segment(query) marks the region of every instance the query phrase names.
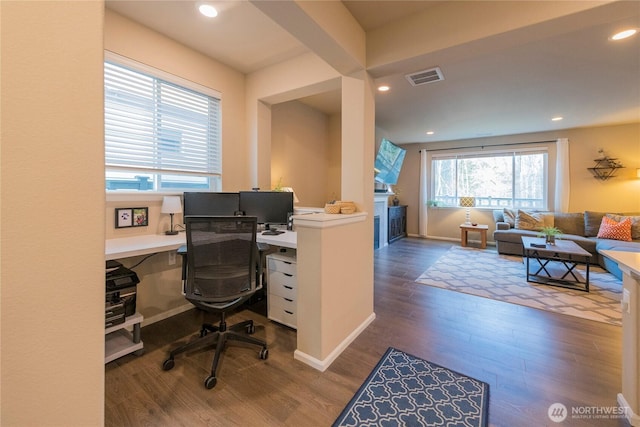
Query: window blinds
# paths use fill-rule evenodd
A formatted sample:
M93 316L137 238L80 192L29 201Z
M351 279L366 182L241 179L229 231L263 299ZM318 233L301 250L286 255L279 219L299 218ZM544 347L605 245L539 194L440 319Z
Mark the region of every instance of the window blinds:
M193 90L113 62L107 61L105 65L105 164L108 169L117 170L150 171L157 173L174 173L205 176L220 175L221 171L220 99Z

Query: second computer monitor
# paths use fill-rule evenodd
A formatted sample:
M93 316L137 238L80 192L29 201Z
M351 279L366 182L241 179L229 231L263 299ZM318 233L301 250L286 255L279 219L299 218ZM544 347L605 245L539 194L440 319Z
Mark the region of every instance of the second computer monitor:
M242 191L239 193L240 199L240 209L244 215L251 216L256 216L258 223L265 224L287 224L289 215L293 213L293 192L265 191Z
M227 192L184 192L184 216L233 216L239 214L239 194Z

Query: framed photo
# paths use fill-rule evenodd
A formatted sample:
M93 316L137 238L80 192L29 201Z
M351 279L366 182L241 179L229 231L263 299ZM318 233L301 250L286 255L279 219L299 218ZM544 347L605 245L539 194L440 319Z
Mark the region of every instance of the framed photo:
M144 226L148 226L148 207L139 207L137 208L115 208L115 228L122 228Z
M148 226L148 208L144 207L145 208L133 208L133 225L134 227L141 226Z

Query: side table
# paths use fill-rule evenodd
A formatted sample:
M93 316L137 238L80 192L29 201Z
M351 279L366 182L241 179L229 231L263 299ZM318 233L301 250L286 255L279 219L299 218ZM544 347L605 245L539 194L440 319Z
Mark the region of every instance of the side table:
M480 248L485 249L486 247L487 239L488 225L482 224L478 224L474 225L470 224L460 224L461 236L461 247L467 247L468 243L468 232L480 232L481 241Z

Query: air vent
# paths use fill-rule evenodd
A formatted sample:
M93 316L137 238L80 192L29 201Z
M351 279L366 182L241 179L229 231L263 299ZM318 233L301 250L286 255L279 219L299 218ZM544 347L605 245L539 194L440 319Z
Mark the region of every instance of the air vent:
M416 72L405 76L410 83L414 86L422 85L425 84L444 80L443 74L439 67L434 68Z

